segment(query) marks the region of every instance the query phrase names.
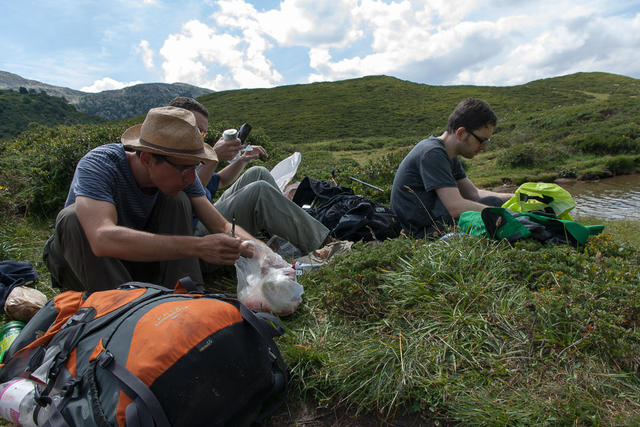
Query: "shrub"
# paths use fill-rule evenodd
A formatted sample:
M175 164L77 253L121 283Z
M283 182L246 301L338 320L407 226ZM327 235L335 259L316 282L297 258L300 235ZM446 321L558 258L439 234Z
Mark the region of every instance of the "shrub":
M606 160L606 166L614 175L625 174L632 172L635 168L634 156L624 156L620 155Z

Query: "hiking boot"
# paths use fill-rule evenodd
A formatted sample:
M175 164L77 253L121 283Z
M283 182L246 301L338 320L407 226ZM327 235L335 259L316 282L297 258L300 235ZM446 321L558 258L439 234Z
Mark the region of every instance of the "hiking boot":
M344 253L350 250L354 242L348 241L335 241L326 245L321 248L311 252L307 256L297 259L300 261L305 262L309 262L315 264L325 263L331 259L334 255Z

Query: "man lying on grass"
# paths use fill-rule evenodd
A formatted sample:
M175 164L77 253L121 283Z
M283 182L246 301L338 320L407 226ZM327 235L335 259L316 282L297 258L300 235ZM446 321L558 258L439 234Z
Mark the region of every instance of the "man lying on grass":
M270 172L265 167L255 166L242 173L247 164L261 156L268 156L263 147L254 145L252 151L244 152L237 161L227 165L218 172L215 172L219 161L227 161L233 159L242 147L239 139L226 140L222 137L212 146L217 155L217 161L210 160L204 162L197 172L198 176L210 198L214 196L218 189L228 187L213 205L229 222L235 217L237 223L250 233L257 234L263 231L284 238L305 254L320 248L333 241L329 234L330 230L300 207L283 195ZM177 97L171 101L169 105L186 109L193 113L201 133L205 136L208 128L209 114L205 106L193 98ZM201 222L196 225L195 235L209 234Z
M44 246L44 260L52 276L53 285L64 289L97 291L115 288L129 281L141 281L173 287L178 279L188 275L196 282L202 283L199 258L206 262L221 265L232 265L240 256L253 257L253 247L247 240L258 241L239 226L232 237L232 226L207 199L195 169L203 162L217 160L215 152L204 143L193 113L182 108L162 107L150 110L142 124L127 129L121 137L122 144L107 144L91 150L78 163L64 208L58 215L54 233ZM212 233L201 237L193 237L193 213Z
M462 212L471 210L480 211L488 206L499 206L514 195L478 189L466 175L458 155L470 159L487 148L497 122L497 117L488 104L480 99L469 98L461 101L449 117L447 130L439 137L432 136L419 142L401 162L395 176L392 188L390 204L393 211L400 221L406 233L418 237L434 236L441 233L445 225L452 225Z

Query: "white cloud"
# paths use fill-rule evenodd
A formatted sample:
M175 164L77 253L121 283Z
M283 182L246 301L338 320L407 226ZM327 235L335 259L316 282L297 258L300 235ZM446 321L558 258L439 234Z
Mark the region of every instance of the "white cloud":
M277 9L259 10L245 0L218 0L210 21L191 20L184 24L179 33L168 35L160 51L165 82L181 81L218 90L251 87L268 87L281 84L283 79L275 55L289 48L305 48L309 56L298 60L306 63L308 71L307 81L329 81L375 74L387 74L414 81L435 84L513 85L540 78L580 71L604 71L640 75L640 63L631 59L640 46L640 14L628 16L607 12L609 4L601 0L584 0L578 4L571 0L542 0L535 2L504 0L282 0ZM152 51L141 44L145 65L152 63Z
M272 45L251 26L246 26L239 35L228 33L221 34L214 28L208 26L197 20L192 20L183 25L181 34L173 34L168 37L160 51L164 61L162 65L166 82L185 82L218 90L242 87L270 87L281 81L281 75L273 69L270 61L263 54ZM208 74L211 66L219 71L213 78ZM240 23L228 23L232 26L238 26Z
M138 53L140 53L142 57L143 62L146 69L151 70L154 68L153 58L154 54L153 50L149 46L149 42L146 40L142 40L139 44L137 49Z
M119 89L130 86L142 83L141 81L124 82L120 82L106 76L105 78L95 81L91 86L87 86L80 89L81 91L88 92L100 92L106 90L110 90Z
M550 76L581 71L640 72L640 66L622 53L640 48L639 15L632 17L608 17L602 12L606 8L596 0L579 5L568 1L540 1L534 9L525 4L504 3L504 8L489 7L473 0L454 2L446 0L385 2L377 0L363 0L358 7L352 9L352 34L359 30L369 35L371 52L342 58L338 56L340 45L329 43L310 50L310 66L316 71L309 75L309 81L335 80L372 74L388 74L415 81L436 84L512 85Z

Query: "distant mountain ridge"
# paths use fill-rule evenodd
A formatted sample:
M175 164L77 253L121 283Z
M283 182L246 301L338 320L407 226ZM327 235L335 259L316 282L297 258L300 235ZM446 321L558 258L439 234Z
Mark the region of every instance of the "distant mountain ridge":
M167 104L172 99L177 96L197 97L212 93L212 90L182 83L150 83L136 85L116 90L109 90L96 93L90 93L52 85L33 80L26 79L18 75L0 70L0 89L18 90L21 86L27 89L39 90L43 91L49 95L64 98L79 111L111 120L126 118L146 113L151 108Z

